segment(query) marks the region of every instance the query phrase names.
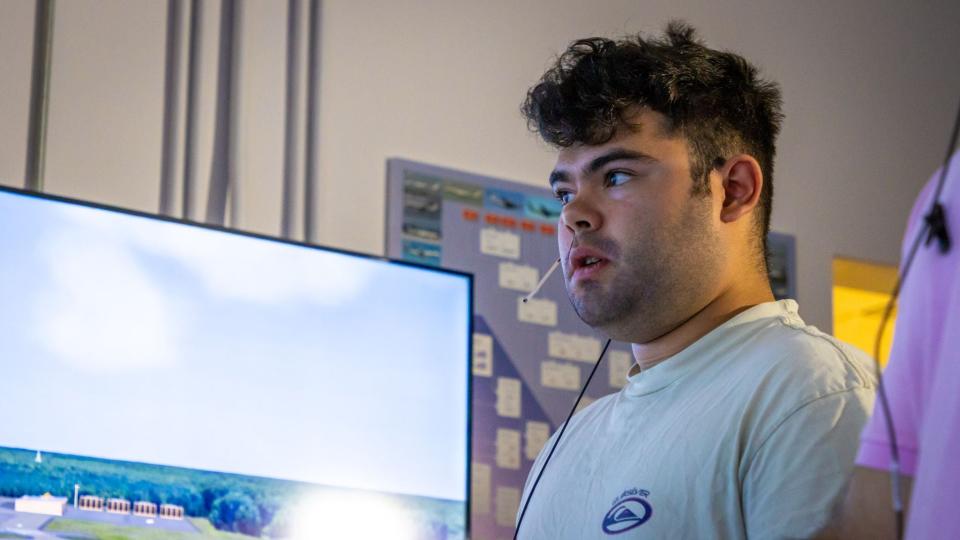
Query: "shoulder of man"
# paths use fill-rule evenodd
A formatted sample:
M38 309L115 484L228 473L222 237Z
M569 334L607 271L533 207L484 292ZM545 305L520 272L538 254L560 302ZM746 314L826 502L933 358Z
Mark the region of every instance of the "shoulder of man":
M811 400L844 391L874 391L877 383L872 359L863 351L807 324L797 316L786 315L772 321L760 331L748 357L764 383L771 385L773 390L788 389L799 399Z
M849 423L849 433L835 433L830 437L843 437L857 442L862 424L872 409L876 387L876 381L869 357L861 351L805 324L797 315L788 313L784 316L767 319L760 327L755 327L743 342L740 351L727 366L736 372L732 377L728 374L726 380L732 381L744 401L738 409L740 435L743 439L745 457L751 456L768 442L769 438L782 429L794 426L812 430L833 430L830 414L820 418L815 411L819 409L834 409L838 415L858 419Z

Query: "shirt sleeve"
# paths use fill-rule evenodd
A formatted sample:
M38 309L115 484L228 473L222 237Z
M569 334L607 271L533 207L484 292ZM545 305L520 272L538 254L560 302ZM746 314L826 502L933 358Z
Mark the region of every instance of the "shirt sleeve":
M916 275L904 283L900 295L900 309L888 365L883 374L882 378L894 425L901 472L911 476L915 474L918 449L918 424L923 412L923 382L926 378L926 360L931 356L923 337L936 322L930 318L935 317L927 307L931 302L930 294L936 294L928 280L916 279ZM856 465L878 469L888 469L891 461L891 442L885 413L878 395L873 413L861 436L861 446L856 459ZM923 213L933 195L932 179L918 197L911 212L903 243L903 257L905 261L912 244L923 223Z
M917 435L915 419L919 417L920 409L919 396L913 390L918 387L919 365L911 369L908 362L897 361L889 364L883 375L883 382L893 419L901 473L912 476L915 474L917 458ZM888 470L891 462L891 443L884 410L878 395L873 413L862 433L860 448L856 458L856 465L870 468Z
M868 416L872 399L872 389L853 389L825 396L803 405L783 420L753 455L742 466L742 503L747 538L810 538L826 524L836 503L844 491L851 472L858 445L859 434Z

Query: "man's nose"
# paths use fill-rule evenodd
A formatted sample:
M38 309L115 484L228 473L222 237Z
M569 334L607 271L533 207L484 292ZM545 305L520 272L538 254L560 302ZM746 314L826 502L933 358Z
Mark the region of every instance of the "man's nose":
M561 215L561 221L564 227L575 233L582 233L598 230L602 225L602 216L595 201L590 193L580 193L564 206Z

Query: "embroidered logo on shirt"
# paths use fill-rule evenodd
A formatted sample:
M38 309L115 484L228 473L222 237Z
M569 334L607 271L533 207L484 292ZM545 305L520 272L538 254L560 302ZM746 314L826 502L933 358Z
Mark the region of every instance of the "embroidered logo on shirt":
M638 527L648 521L652 515L652 506L644 499L650 495L646 490L632 488L625 491L614 500L612 506L603 519L602 531L609 535L622 533Z

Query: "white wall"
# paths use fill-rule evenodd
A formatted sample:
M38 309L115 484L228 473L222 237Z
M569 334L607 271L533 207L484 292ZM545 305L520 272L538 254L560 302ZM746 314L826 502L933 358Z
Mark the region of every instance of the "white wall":
M797 235L801 310L809 322L830 328L830 260L836 254L890 263L897 262L901 231L914 195L942 159L960 92L960 5L955 2L795 1L772 2L673 0L583 2L570 0L398 1L330 0L324 3L320 141L319 240L326 244L372 253L382 253L385 158L399 156L544 186L553 153L528 132L517 110L526 90L572 38L660 30L667 19L681 16L696 26L710 45L742 52L784 87L786 118L779 148L773 229ZM166 2L158 0L74 0L57 2L46 181L47 191L155 212L158 202ZM272 234L279 232L286 2L246 1L243 34L240 227ZM0 16L0 184L23 185L33 18L33 0L2 0ZM209 1L206 14L200 168L201 201L205 200L212 129L218 3Z

